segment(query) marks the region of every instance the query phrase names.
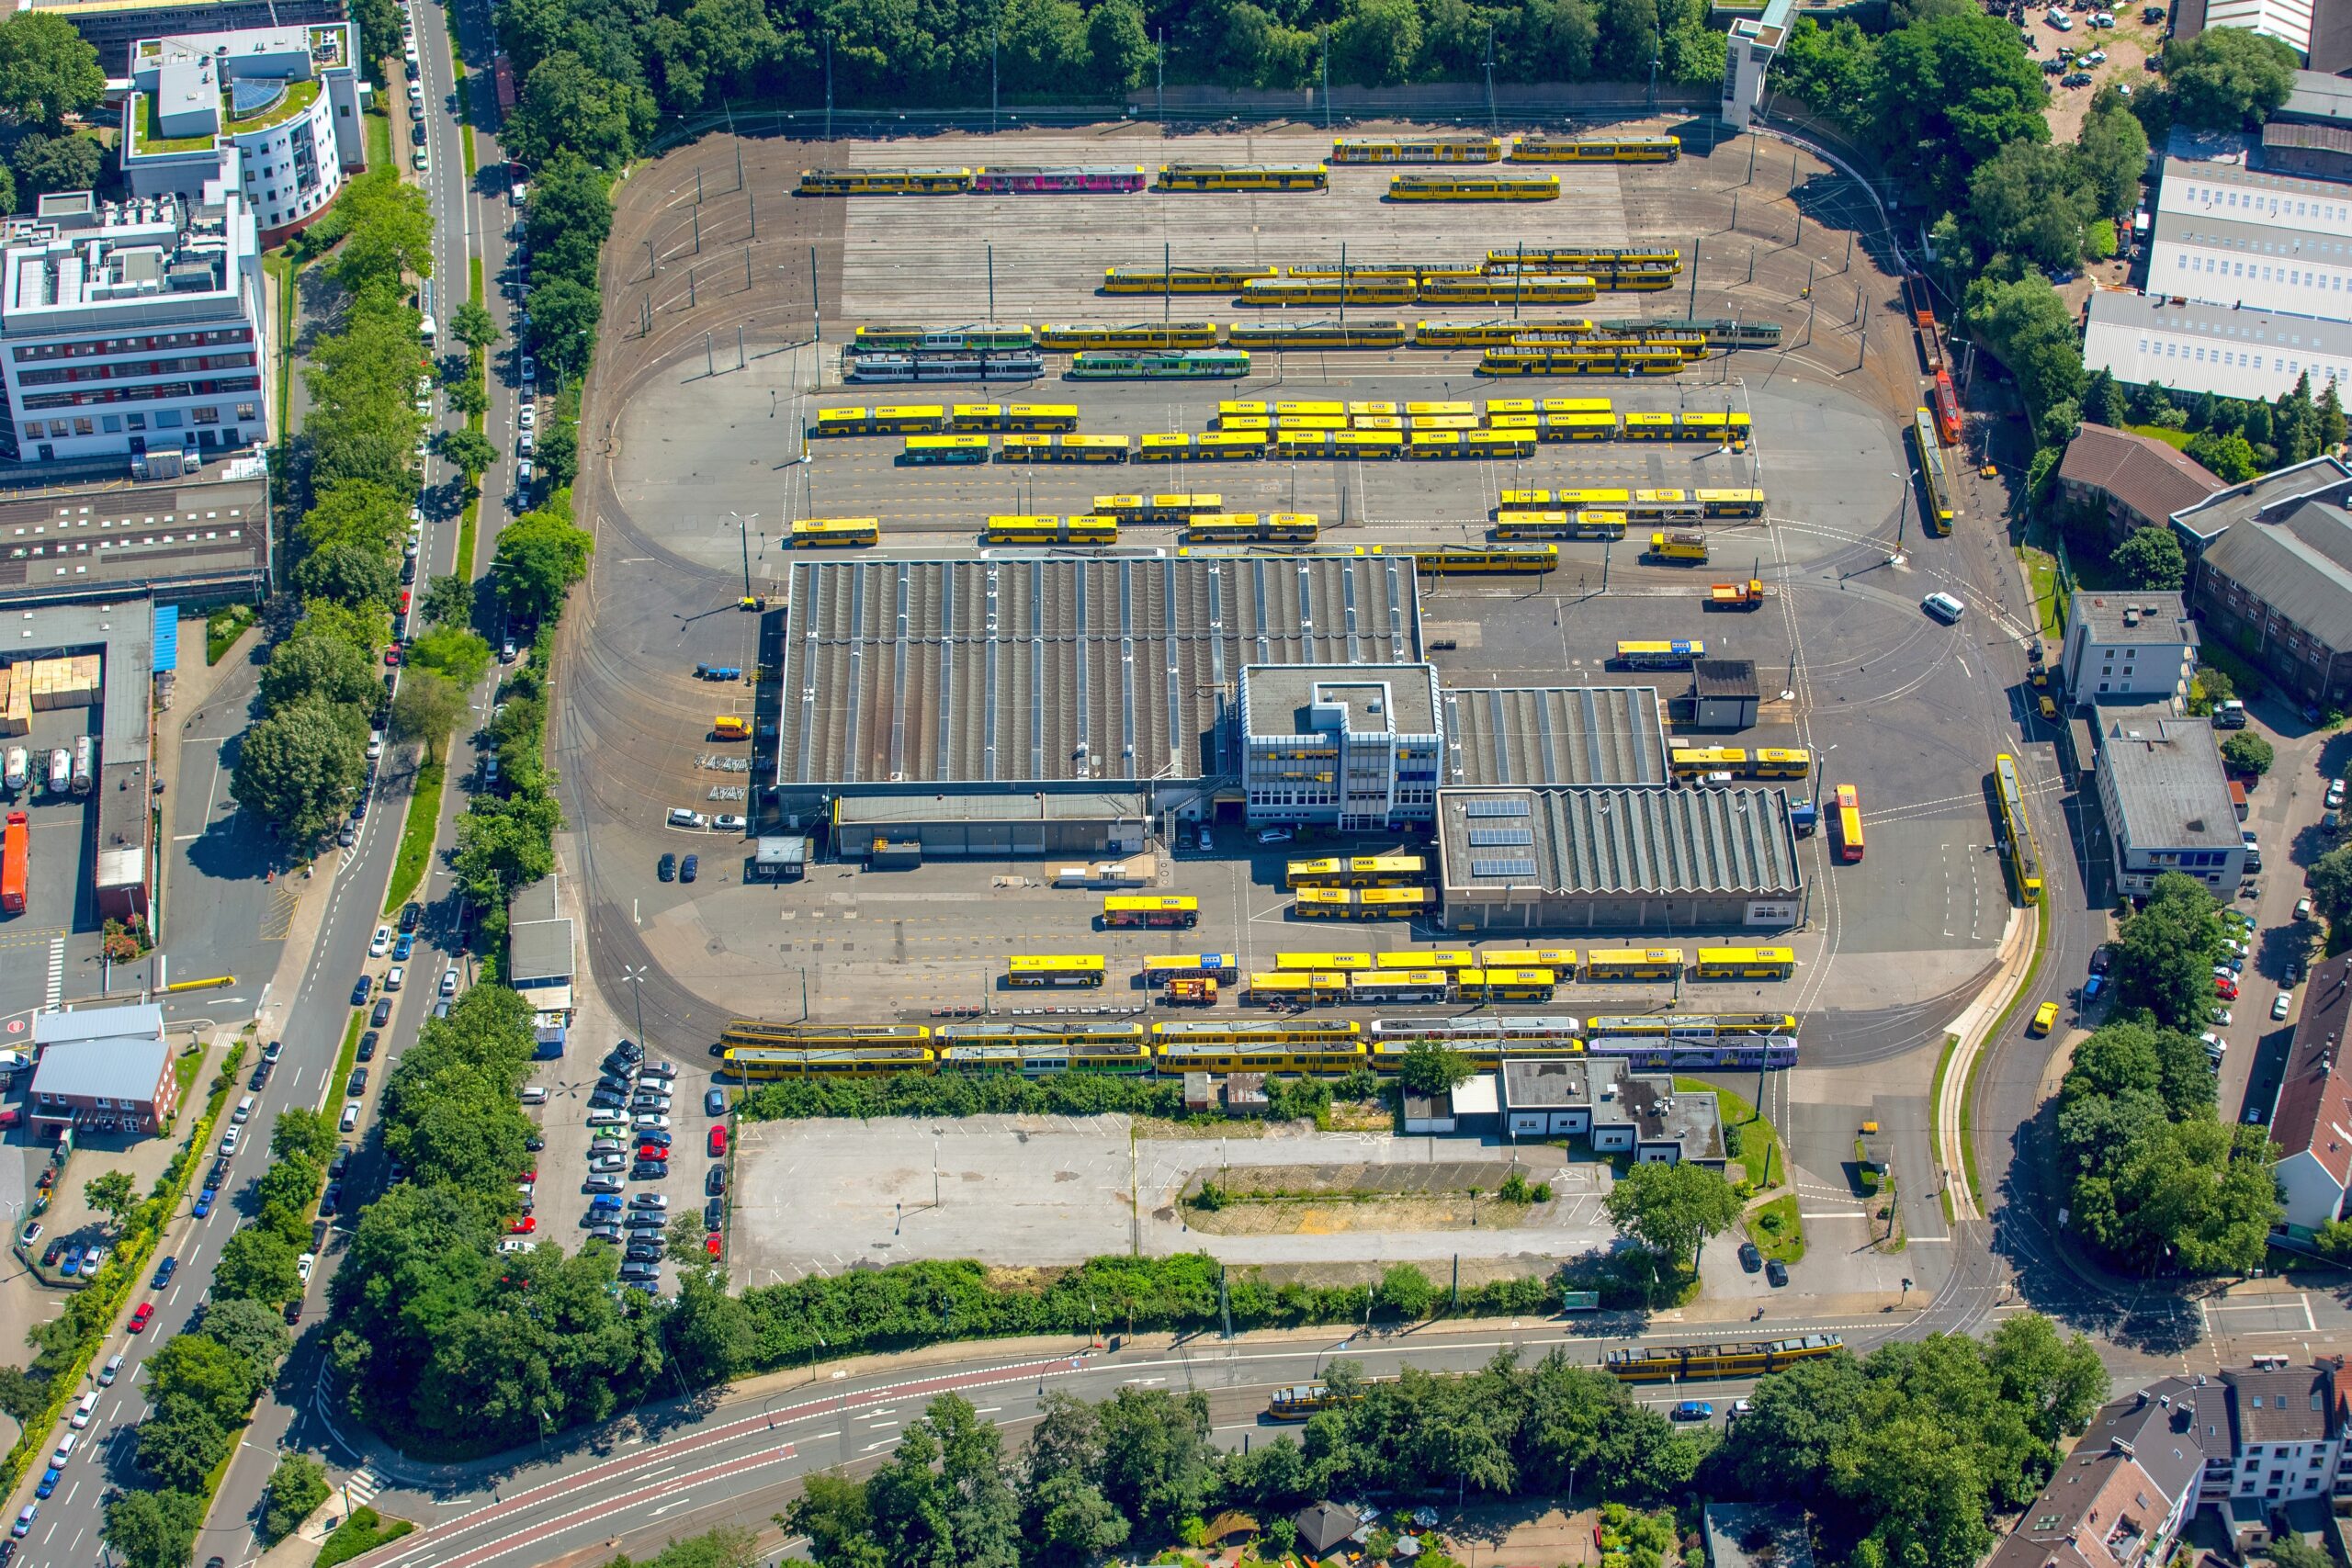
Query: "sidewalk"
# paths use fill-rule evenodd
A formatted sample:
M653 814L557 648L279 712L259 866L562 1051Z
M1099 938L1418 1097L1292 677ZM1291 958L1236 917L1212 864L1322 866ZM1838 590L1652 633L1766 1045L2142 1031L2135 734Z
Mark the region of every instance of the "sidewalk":
M1964 1096L1978 1055L1989 1041L1990 1033L2024 983L2031 966L2041 916L2038 907L2021 912L2013 908L1999 947L1999 965L1993 979L1946 1028L1947 1034L1959 1036L1959 1043L1945 1071L1936 1111L1938 1161L1942 1168L1944 1190L1950 1192L1954 1224L1983 1218L1966 1174L1963 1142L1970 1133L1962 1119Z

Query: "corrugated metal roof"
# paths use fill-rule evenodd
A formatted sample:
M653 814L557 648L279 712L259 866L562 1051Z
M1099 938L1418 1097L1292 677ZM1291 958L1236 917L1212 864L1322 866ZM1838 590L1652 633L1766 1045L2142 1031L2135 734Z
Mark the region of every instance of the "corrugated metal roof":
M970 560L795 561L789 581L793 618L786 647L776 781L784 790L895 783L1057 784L1107 780L1197 779L1217 769L1216 733L1222 707L1249 663L1403 663L1415 654L1416 586L1408 558L1094 558L1017 557Z
M2247 522L2230 528L2203 552L2206 566L2235 581L2273 610L2334 651L2352 650L2352 514L2337 504L2307 503L2277 523Z
M1651 686L1597 687L1446 688L1442 698L1447 737L1446 782L1454 786L1587 784L1633 785L1663 784L1668 777L1664 730L1657 692Z
M1471 838L1473 800L1516 795L1528 803L1534 873L1519 885L1552 894L1597 896L1715 895L1791 896L1803 886L1784 790L1759 788L1653 787L1566 787L1517 791L1442 789L1439 792L1438 815L1443 882L1448 890L1499 892L1510 876L1478 877L1475 868Z

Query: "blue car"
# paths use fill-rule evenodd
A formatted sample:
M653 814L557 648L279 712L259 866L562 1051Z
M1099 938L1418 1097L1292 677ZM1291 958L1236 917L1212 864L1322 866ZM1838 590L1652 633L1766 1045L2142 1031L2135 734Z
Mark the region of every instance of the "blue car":
M1686 1400L1679 1404L1672 1412L1673 1418L1679 1421L1702 1421L1711 1419L1713 1413L1713 1407L1708 1401Z
M175 1256L166 1256L160 1260L153 1279L153 1288L161 1289L166 1286L175 1275L177 1264Z
M79 1273L85 1248L78 1244L69 1247L60 1266L60 1272L66 1277L75 1277Z
M192 1206L192 1214L194 1218L200 1220L208 1217L210 1213L215 1195L212 1190L207 1190L199 1192Z
M355 984L351 994L350 1006L358 1007L367 1005L370 998L372 983L372 976L363 975Z
M414 947L414 934L410 932L403 932L397 938L391 952L391 957L396 962L404 962L410 959Z
M36 1495L38 1498L45 1499L51 1495L62 1477L62 1471L54 1467L47 1468L36 1489Z

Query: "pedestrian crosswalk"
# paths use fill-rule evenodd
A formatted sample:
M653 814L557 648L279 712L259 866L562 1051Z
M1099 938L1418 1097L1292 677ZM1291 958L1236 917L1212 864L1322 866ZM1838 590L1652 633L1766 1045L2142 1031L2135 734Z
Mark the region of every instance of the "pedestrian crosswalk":
M378 1493L382 1483L367 1467L363 1466L352 1472L344 1483L344 1489L355 1507L370 1504Z
M65 956L65 940L61 936L51 940L46 987L46 1006L53 1010L62 1005L64 978Z

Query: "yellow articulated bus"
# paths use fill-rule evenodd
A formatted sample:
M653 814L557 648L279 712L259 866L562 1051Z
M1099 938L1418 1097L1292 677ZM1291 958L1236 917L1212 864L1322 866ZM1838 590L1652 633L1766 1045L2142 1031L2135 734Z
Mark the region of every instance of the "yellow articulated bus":
M1749 752L1738 748L1711 747L1707 748L1677 748L1669 752L1669 767L1675 776L1685 779L1701 778L1717 773L1736 776L1746 773L1749 765Z
M1532 430L1494 429L1470 432L1467 435L1467 457L1492 460L1517 460L1533 457L1538 442L1536 434Z
M1035 987L1099 987L1105 982L1106 960L1100 954L1076 955L1015 955L1009 958L1007 981L1011 986Z
M983 434L914 434L906 438L899 460L907 465L921 466L949 464L983 464L990 459L990 438Z
M1553 998L1558 982L1558 972L1546 967L1487 967L1457 970L1453 975L1456 999L1466 1002L1490 1002L1548 1001Z
M1156 188L1162 191L1278 191L1319 190L1329 187L1329 171L1325 164L1266 165L1204 164L1170 164L1159 167Z
M1410 919L1435 907L1435 897L1430 889L1419 887L1404 888L1370 888L1351 891L1349 915L1355 919Z
M1603 1356L1604 1370L1623 1382L1668 1382L1698 1378L1724 1378L1756 1376L1781 1371L1804 1360L1837 1354L1842 1348L1842 1339L1836 1334L1811 1334L1779 1340L1730 1344L1641 1347L1611 1349Z
M1276 513L1262 517L1255 513L1209 513L1192 516L1184 525L1188 543L1314 542L1319 536L1320 523L1318 514Z
M1114 928L1158 928L1188 929L1197 924L1199 913L1197 897L1186 896L1114 895L1104 897L1102 917L1104 926Z
M1371 856L1289 860L1285 866L1285 885L1292 889L1309 886L1345 887L1403 886L1426 881L1430 874L1428 857L1419 854L1393 854Z
M1567 334L1590 331L1592 323L1587 319L1531 319L1510 318L1474 322L1420 321L1414 323L1411 341L1416 348L1450 349L1471 347L1510 346L1524 333L1542 332Z
M1698 948L1690 977L1700 980L1788 979L1794 972L1795 957L1792 949L1781 947L1739 948Z
M1751 776L1758 778L1804 778L1810 775L1811 761L1809 750L1803 749L1761 749L1754 752L1750 771Z
M1564 138L1537 133L1517 136L1510 153L1512 162L1588 163L1675 162L1681 156L1679 138L1668 135L1588 138Z
M1406 1004L1447 1001L1453 987L1449 972L1432 969L1383 969L1351 972L1345 976L1349 999L1359 1004Z
M884 405L872 408L853 408L820 411L815 429L822 434L936 434L948 429L949 411L945 405Z
M814 420L807 425L807 434L811 437L825 437L864 435L877 433L872 423L872 411L863 405L820 410Z
M1405 427L1405 420L1395 414L1351 414L1349 421L1349 428L1355 431L1401 433Z
M1149 504L1142 495L1112 494L1092 496L1090 509L1091 514L1109 517L1123 525L1144 522Z
M1553 970L1562 979L1572 978L1577 967L1577 952L1570 949L1506 949L1489 948L1476 954L1477 964L1488 968L1544 968Z
M1764 492L1758 489L1702 489L1693 492L1703 516L1713 519L1760 518L1765 514L1766 500Z
M1117 544L1118 525L1113 518L1087 515L1064 517L1052 514L997 514L989 516L983 538L989 545L1105 547Z
M1234 418L1265 419L1274 412L1266 401L1254 400L1220 400L1216 412L1216 421L1220 425Z
M1277 953L1275 960L1276 970L1326 970L1356 971L1374 967L1373 956L1367 953Z
M880 536L878 519L871 517L856 518L810 518L793 522L791 529L791 543L799 547L878 546Z
M1297 889L1294 892L1293 915L1300 919L1348 919L1352 894L1346 888L1308 886Z
M1572 413L1544 413L1538 434L1544 442L1611 441L1621 438L1621 429L1617 415L1603 411Z
M1671 980L1680 976L1684 964L1684 953L1678 946L1639 949L1591 949L1587 955L1587 978L1589 982Z
M1630 412L1623 416L1622 438L1629 441L1646 440L1671 440L1675 428L1675 415L1667 412Z
M1329 162L1350 164L1492 164L1503 158L1503 142L1496 137L1380 138L1336 138Z
M1351 427L1346 415L1295 415L1279 417L1272 423L1276 434L1335 433Z
M1558 547L1555 544L1476 547L1442 546L1431 548L1411 547L1418 572L1427 574L1544 573L1555 569L1558 563Z
M1171 294L1235 293L1248 281L1277 277L1276 267L1240 267L1179 268L1171 270L1114 267L1106 268L1101 291L1109 294Z
M1482 175L1412 175L1393 176L1387 195L1388 200L1403 202L1517 202L1558 200L1561 183L1555 175L1539 176L1501 174Z
M1139 436L1136 449L1133 456L1135 461L1147 463L1181 461L1196 455L1194 438L1186 433L1148 433Z
M1409 434L1402 454L1406 458L1418 460L1440 460L1464 457L1471 454L1464 431L1416 430Z
M1202 461L1257 460L1265 455L1270 445L1270 434L1263 432L1241 431L1213 431L1190 438L1193 442L1192 457Z
M1751 415L1742 412L1726 413L1715 412L1684 412L1677 416L1678 434L1685 440L1707 440L1721 444L1728 437L1746 440L1752 428Z
M1247 999L1261 1005L1295 1005L1317 1001L1328 1003L1346 1001L1348 994L1348 976L1342 971L1279 971L1252 973L1249 976Z
M1676 489L1645 489L1634 491L1627 508L1630 521L1645 524L1696 523L1704 515L1702 504L1694 493Z
M1400 969L1425 969L1449 973L1476 966L1477 957L1469 950L1430 949L1399 949L1378 953L1374 964L1366 966L1381 970Z
M1131 325L1046 324L1039 328L1039 344L1047 350L1072 351L1086 349L1189 349L1216 347L1220 338L1216 323L1204 321L1136 323Z
M958 194L972 189L975 173L969 168L912 168L820 169L801 171L795 195L816 197L844 196Z
M1627 524L1623 513L1590 511L1505 510L1497 512L1491 532L1498 540L1530 539L1617 539L1624 537Z
M1003 428L1008 431L1029 433L1064 433L1076 431L1080 420L1077 405L1046 403L1013 403L1005 408Z

